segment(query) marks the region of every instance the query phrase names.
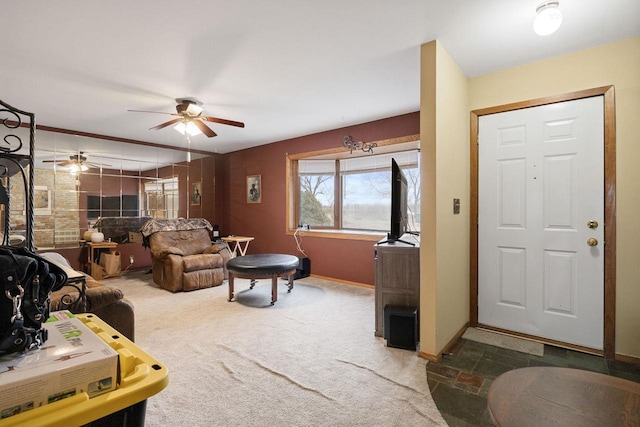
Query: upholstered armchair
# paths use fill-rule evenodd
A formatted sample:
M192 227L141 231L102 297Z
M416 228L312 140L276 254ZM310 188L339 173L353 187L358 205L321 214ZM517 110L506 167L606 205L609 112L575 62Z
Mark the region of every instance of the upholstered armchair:
M194 219L153 219L146 222L140 230L143 236L143 245L150 248L152 263L152 273L154 282L163 288L173 292L194 290L221 285L227 276L226 271L226 263L230 257L228 247L224 244L212 244L210 234L212 227L208 221L202 218Z

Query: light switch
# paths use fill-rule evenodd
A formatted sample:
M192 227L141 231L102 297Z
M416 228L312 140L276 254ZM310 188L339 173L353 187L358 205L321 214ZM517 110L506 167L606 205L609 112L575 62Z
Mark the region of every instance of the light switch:
M456 215L460 213L460 199L458 198L454 198L453 201L453 214L457 214Z

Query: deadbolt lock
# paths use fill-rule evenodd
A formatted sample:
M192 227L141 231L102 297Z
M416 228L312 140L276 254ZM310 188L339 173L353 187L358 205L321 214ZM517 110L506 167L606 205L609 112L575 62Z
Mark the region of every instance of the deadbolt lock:
M592 237L587 239L587 244L590 246L596 246L598 245L598 241L597 239Z
M591 229L594 229L598 227L598 222L594 220L591 220L587 222L587 227Z

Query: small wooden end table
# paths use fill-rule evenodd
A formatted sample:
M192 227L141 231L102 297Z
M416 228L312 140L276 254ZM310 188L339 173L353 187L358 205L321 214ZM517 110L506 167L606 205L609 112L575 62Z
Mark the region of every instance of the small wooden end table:
M102 280L102 268L97 264L95 256L96 251L99 253L101 249L108 249L112 254L119 243L115 242L87 242L88 248L88 272L95 280Z
M221 240L223 240L229 249L232 258L236 257L238 253L242 256L245 256L250 241L254 240L254 237L238 236L230 236L226 237L222 237ZM229 245L230 243L234 244L233 249Z

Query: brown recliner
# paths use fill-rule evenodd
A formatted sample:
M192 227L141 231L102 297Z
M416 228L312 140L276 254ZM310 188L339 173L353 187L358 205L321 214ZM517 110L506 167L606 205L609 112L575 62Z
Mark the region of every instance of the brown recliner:
M153 219L144 224L141 230L145 245L150 248L152 263L152 272L154 282L163 288L173 292L194 290L221 285L226 277L226 263L230 257L228 247L223 244L212 244L209 232L213 229L206 219L181 219Z

